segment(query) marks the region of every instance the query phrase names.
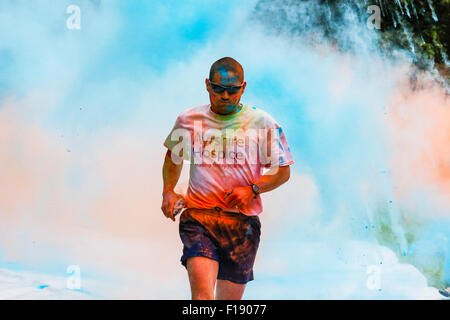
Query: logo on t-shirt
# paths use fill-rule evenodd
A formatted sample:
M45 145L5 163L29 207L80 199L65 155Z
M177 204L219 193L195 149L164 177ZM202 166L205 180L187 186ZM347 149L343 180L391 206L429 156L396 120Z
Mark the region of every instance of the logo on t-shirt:
M222 130L211 128L205 130L202 125L202 121L194 121L194 129L193 131L182 128L178 128L172 132L171 139L179 142L172 148L172 154L190 161L196 165L210 165L231 166L247 164L250 165L262 165L268 167L278 167L280 160L280 156L283 147L280 141L281 128L259 129L250 128L245 130L241 128L234 129L230 128Z

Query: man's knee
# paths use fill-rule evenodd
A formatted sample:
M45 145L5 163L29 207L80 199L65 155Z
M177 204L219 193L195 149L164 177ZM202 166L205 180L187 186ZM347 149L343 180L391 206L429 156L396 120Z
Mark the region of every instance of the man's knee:
M238 300L242 299L246 286L246 284L240 284L236 283L226 280L217 280L216 295L216 299L219 300Z
M213 292L210 292L210 290L206 290L203 292L204 291L194 292L192 294L192 300L214 300L214 296Z

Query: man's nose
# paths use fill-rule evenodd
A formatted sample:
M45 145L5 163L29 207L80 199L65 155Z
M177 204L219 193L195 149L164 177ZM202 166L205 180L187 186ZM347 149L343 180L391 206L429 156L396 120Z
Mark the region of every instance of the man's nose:
M228 100L230 97L229 93L225 90L222 94L221 97L223 100Z

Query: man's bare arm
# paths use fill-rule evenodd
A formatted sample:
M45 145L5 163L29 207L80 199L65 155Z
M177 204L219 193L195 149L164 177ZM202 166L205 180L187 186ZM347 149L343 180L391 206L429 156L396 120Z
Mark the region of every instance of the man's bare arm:
M260 178L255 184L259 187L261 193L267 192L275 189L289 180L290 176L290 166L282 166L284 167L275 168L271 170L262 176ZM245 186L241 187L238 187L226 192L231 192L225 198L230 208L240 207L246 205L255 195L251 187L252 186Z
M162 204L161 209L166 217L171 219L175 222L175 218L173 216L173 207L176 201L180 198L182 198L182 196L174 192L174 189L179 179L183 166L183 162L177 164L172 161L172 155L170 150L167 150L165 157L162 171L163 179L163 200Z
M275 189L289 180L290 176L290 166L284 166L275 168L268 171L265 175L261 176L259 180L255 183L259 188L261 193L267 192Z
M172 191L173 191L179 179L182 169L183 165L182 161L180 164L175 164L172 160L172 155L170 150L167 150L164 161L162 175L163 173L163 192Z

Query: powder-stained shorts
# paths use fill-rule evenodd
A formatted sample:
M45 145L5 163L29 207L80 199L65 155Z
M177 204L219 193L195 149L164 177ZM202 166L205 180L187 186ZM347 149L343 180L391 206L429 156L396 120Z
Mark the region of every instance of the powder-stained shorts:
M181 262L186 268L186 259L190 257L199 256L209 257L219 262L219 269L217 279L224 280L228 280L236 283L243 284L254 279L253 274L253 266L260 239L260 235L261 225L258 216L249 216L239 213L230 213L212 209L200 209L188 208L181 214L179 228L180 237L183 243L183 254L181 258Z

